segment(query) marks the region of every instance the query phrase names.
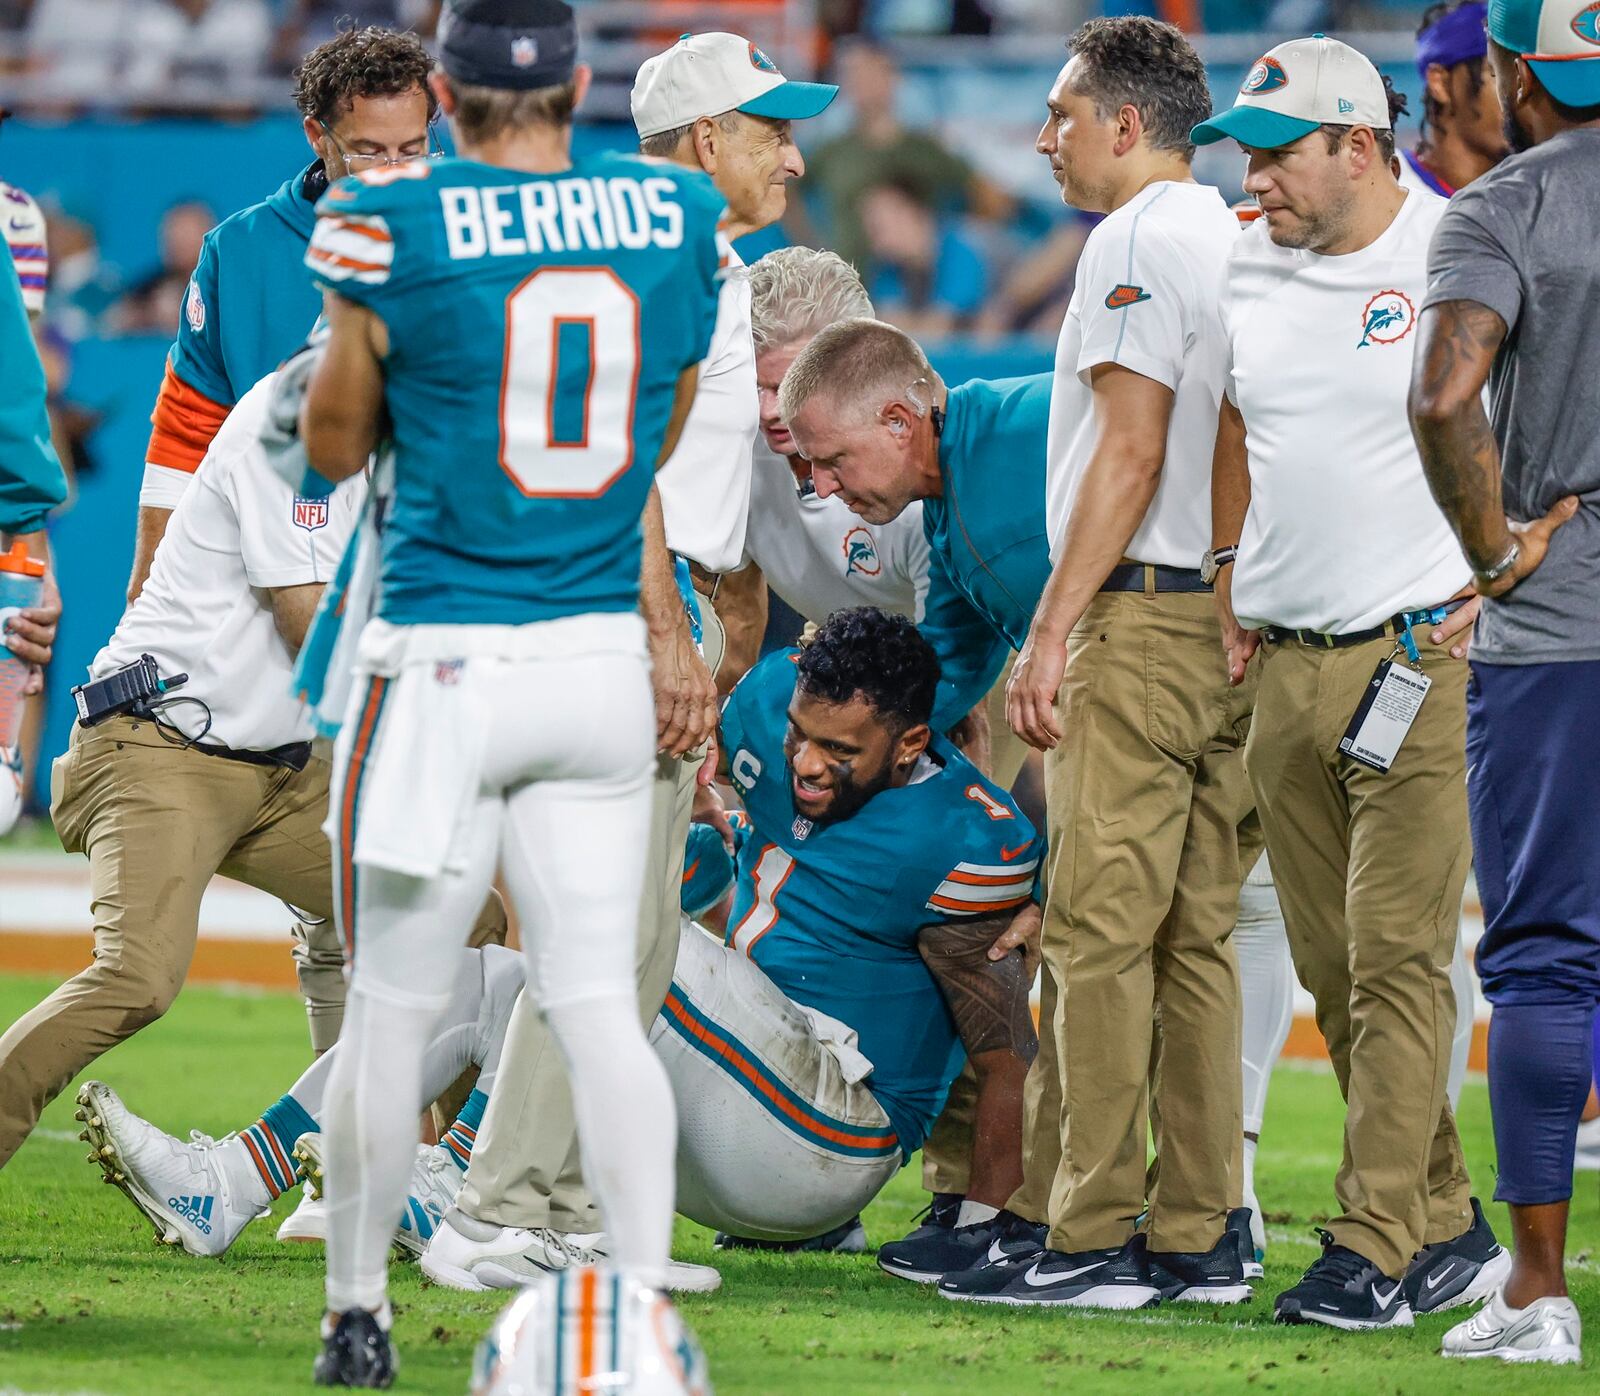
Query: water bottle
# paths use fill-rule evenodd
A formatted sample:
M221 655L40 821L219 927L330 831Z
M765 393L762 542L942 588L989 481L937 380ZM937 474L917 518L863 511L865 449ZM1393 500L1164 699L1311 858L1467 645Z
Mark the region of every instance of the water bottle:
M37 606L42 596L46 563L30 556L23 543L17 542L9 553L0 553L0 636L15 612ZM0 645L0 756L17 743L23 718L24 701L22 693L32 667Z

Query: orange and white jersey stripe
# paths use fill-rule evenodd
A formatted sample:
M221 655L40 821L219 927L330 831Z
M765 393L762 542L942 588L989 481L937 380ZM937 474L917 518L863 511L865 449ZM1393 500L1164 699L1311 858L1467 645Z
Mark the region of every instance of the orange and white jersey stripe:
M926 903L927 909L957 916L982 915L1019 906L1031 897L1039 859L1034 857L1025 861L995 865L960 862L949 872Z
M308 264L328 283L352 281L367 285L383 285L389 278L394 258L394 242L386 220L378 215L323 215L318 219L307 253Z

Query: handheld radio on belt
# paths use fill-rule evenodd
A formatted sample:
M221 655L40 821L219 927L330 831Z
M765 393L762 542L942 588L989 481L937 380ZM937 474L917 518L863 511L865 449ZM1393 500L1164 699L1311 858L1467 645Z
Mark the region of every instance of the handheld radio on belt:
M181 674L168 678L160 678L155 658L146 652L136 661L102 679L73 687L70 692L76 704L80 724L87 728L111 717L125 714L154 720L156 716L150 705L151 698L159 699L187 682L188 674Z

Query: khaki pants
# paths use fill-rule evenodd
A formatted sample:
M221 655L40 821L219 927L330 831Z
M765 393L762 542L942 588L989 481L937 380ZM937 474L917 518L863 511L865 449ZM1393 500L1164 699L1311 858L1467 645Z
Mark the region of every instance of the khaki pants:
M1127 1240L1148 1199L1153 1250L1205 1252L1219 1240L1238 1181L1232 1176L1240 1150L1241 1106L1237 967L1230 942L1240 883L1237 830L1250 804L1242 763L1254 685L1229 690L1213 603L1210 595L1106 593L1096 597L1070 639L1067 672L1055 709L1065 738L1046 760L1050 847L1040 1054L1029 1076L1025 1182L1010 1207L1036 1219L1047 1187L1050 1246L1063 1252L1119 1246ZM1153 1124L1159 1172L1147 1186L1147 1146Z
M1397 1278L1422 1246L1457 1236L1471 1225L1468 1177L1445 1092L1456 1010L1450 975L1470 854L1465 777L1465 664L1427 643L1425 628L1416 632L1432 686L1390 772L1380 773L1341 756L1337 745L1380 660L1395 648L1389 639L1335 650L1309 648L1294 642L1262 646L1258 713L1247 755L1296 970L1316 1001L1317 1018L1347 1102L1344 1158L1334 1186L1343 1214L1329 1224L1336 1240Z
M524 992L515 1002L494 1085L457 1204L469 1217L506 1226L591 1234L602 1228L599 1212L582 1179L575 1120L565 1064L542 1016ZM676 760L659 757L652 793L651 829L636 952L641 1020L648 1031L667 996L677 955L681 920L680 899L686 840L702 756ZM702 595L703 651L714 674L723 653L723 631L707 599Z
M205 888L218 872L278 896L316 916L331 916L331 860L320 826L326 813L329 767L315 758L299 773L202 755L164 739L150 723L115 717L92 729L74 728L69 749L53 769L53 818L65 849L89 856L95 945L93 962L11 1026L0 1040L0 1165L10 1158L34 1126L41 1111L87 1064L165 1013L185 980L197 936L199 907Z

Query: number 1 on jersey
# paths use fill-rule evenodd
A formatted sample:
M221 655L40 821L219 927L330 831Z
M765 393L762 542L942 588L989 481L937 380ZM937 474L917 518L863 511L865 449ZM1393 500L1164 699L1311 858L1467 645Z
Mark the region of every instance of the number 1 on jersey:
M763 848L753 871L754 903L729 934L729 942L748 957L755 943L778 923L779 915L774 901L794 866L794 858L775 845L768 844Z
M505 339L500 397L500 464L525 496L547 498L594 498L604 493L632 464L634 413L640 362L639 301L611 268L542 267L531 274L506 298Z

